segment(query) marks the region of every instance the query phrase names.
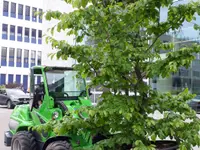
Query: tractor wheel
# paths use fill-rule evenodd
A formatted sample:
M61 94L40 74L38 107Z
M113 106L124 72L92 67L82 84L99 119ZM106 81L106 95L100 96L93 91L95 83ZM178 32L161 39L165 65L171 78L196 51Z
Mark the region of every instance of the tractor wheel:
M66 141L55 141L51 143L47 146L46 150L72 150L72 148L70 144Z
M7 104L7 108L9 109L13 109L14 107L10 99L9 101L8 99Z
M30 132L24 131L20 131L14 135L12 139L11 146L11 150L37 150L37 145L36 141L34 137Z

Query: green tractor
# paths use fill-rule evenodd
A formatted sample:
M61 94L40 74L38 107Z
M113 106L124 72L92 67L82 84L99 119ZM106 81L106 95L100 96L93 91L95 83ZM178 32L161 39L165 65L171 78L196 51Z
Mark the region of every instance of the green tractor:
M44 133L46 132L39 133L35 131L30 131L29 128L30 127L47 123L51 120L58 120L62 119L66 111L75 110L81 107L86 106L91 106L92 104L89 98L90 94L90 90L86 88L86 80L80 77L77 77L77 72L71 68L63 67L54 67L40 66L36 66L31 68L30 75L30 91L31 99L29 104L17 105L14 109L10 117L9 126L10 130L5 132L4 137L4 142L6 146L11 146L11 150L69 150L74 149L79 147L86 148L92 146L92 139L90 135L85 133L84 135L68 135L56 136L53 132L49 133ZM36 79L37 75L41 77L43 82L36 84Z

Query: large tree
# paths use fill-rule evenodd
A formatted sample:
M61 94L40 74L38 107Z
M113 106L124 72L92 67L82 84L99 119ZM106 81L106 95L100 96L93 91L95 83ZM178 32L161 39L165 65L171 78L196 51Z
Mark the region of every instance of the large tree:
M89 77L91 80L91 86L102 86L109 89L112 92L104 91L101 97L103 99L95 108L89 107L85 110L89 115L87 119L76 119L68 116L63 118L63 121L55 123L57 124L51 127L58 133L69 132L73 132L77 133L83 130L90 130L95 133L100 133L107 136L111 133L117 133L98 143L94 147L110 147L117 149L124 144L131 144L132 146L141 150L150 149L154 147L150 141L154 141L158 138L163 139L170 137L176 140L180 145L180 149L191 149L191 145L200 145L200 137L198 133L200 128L200 122L193 110L189 108L186 102L194 96L186 89L175 97L168 93L160 93L151 89L151 87L143 82L144 78L151 78L160 76L164 78L169 77L171 73L177 72L179 67L189 67L191 62L195 58L194 54L200 52L200 45L196 44L173 51L166 51L166 57L161 59L159 51L173 49L173 43L162 43L160 37L165 34L180 29L184 21L190 22L195 19L195 15L200 13L200 6L199 2L189 2L186 4L174 5L174 0L65 0L65 2L71 4L76 8L73 12L67 13L62 13L58 11L48 11L45 15L47 20L56 19L60 22L52 30L52 34L55 29L59 32L67 32L67 35L75 35L76 45L70 45L64 40L59 40L55 39L51 36L47 37L47 41L51 43L53 48L58 49L56 56L66 60L70 57L75 59L79 62L75 67L83 77ZM155 112L156 110L165 115L161 119L156 119L149 115ZM161 10L163 7L167 8L167 19L161 22ZM84 38L91 39L94 43L90 45L82 43ZM195 24L195 30L199 26ZM129 94L135 92L135 96Z

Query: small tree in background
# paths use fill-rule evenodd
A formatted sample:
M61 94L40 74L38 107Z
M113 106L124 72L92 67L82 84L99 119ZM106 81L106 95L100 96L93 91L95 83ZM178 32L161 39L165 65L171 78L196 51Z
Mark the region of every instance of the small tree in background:
M6 88L5 85L0 85L0 89L5 89Z
M16 88L23 89L23 85L16 83L9 83L4 86L7 88Z
M171 73L176 73L180 66L189 67L191 62L195 58L193 54L200 52L200 46L196 44L173 51L167 52L165 58L160 58L160 50L166 50L173 49L173 43L162 43L159 39L160 36L170 31L174 31L180 28L184 21L190 22L194 19L197 12L200 16L200 6L199 2L192 2L175 6L173 0L90 0L65 0L65 2L71 4L77 9L69 13L62 13L58 11L48 11L46 14L46 20L56 19L60 21L57 26L51 29L52 35L56 27L58 32L67 32L67 35L75 35L76 45L70 45L64 40L59 41L50 36L46 40L51 43L52 47L59 50L56 54L57 58L61 58L66 60L70 57L77 60L78 64L73 67L84 77L90 77L91 81L91 86L96 86L100 85L114 92L105 91L102 95L103 100L95 108L89 107L83 110L88 113L89 117L85 120L81 119L78 120L69 116L65 117L54 125L50 123L47 125L48 129L56 131L56 133L78 133L85 130L90 130L93 134L100 133L105 136L116 133L93 145L96 148L105 148L122 149L122 145L126 144L139 150L154 149L154 145L150 142L156 140L156 138L165 139L169 137L176 140L180 145L181 150L190 149L192 145L200 145L200 137L198 133L200 128L200 122L194 111L190 109L186 102L194 96L186 89L175 97L168 93L160 93L153 90L143 82L144 78L152 78L156 76L169 77ZM162 7L168 8L167 17L166 21L160 21L160 12ZM153 114L156 110L165 115L159 119L152 118L149 114ZM95 45L85 45L80 43L87 37L94 41ZM136 96L131 96L128 92L134 92ZM195 24L195 29L200 28ZM124 95L122 91L126 91Z

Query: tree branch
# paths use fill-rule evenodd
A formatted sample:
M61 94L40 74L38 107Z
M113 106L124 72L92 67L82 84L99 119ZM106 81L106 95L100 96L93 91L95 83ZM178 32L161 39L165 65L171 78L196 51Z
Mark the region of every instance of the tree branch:
M146 51L149 51L151 49L158 39L159 37L160 39L160 35L161 36L169 30L171 29L171 25L170 27L158 35L149 47Z

